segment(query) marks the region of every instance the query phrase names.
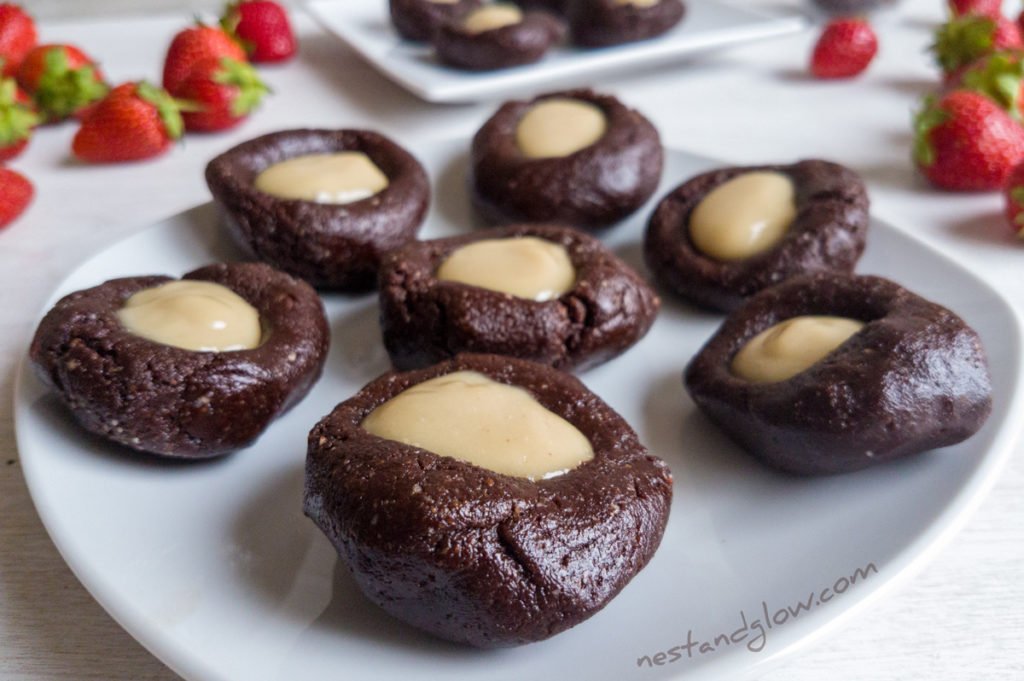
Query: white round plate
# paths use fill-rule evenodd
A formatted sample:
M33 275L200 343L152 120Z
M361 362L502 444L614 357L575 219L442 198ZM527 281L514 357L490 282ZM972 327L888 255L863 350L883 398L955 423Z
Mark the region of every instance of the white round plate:
M325 296L333 337L325 375L311 393L249 448L215 461L176 464L134 454L82 432L24 364L16 388L16 429L21 459L34 502L53 540L80 580L120 624L170 667L190 681L318 681L337 678L406 681L412 678L484 681L502 679L739 679L759 674L780 657L836 625L918 567L957 528L988 489L1010 451L1021 406L1021 336L1019 322L1000 295L952 261L884 223L875 220L860 272L886 275L960 313L982 334L994 371L994 412L981 432L959 445L855 474L821 478L795 478L775 473L746 456L697 412L680 384L683 367L719 324L722 316L694 310L665 294L663 310L649 335L626 354L580 377L633 425L652 452L666 460L675 475L675 497L665 537L653 560L606 609L575 628L539 644L484 653L439 641L390 618L363 598L327 541L301 511L306 433L318 419L388 367L379 336L375 296ZM70 274L52 298L118 276L159 273L177 275L208 262L239 257L221 233L213 206L205 205L163 221L95 255ZM426 146L417 153L434 180L435 199L422 235L426 239L466 231L474 225L465 191L465 139ZM632 265L642 269L640 242L653 201L606 239ZM714 162L678 151L667 154L665 180L656 197Z

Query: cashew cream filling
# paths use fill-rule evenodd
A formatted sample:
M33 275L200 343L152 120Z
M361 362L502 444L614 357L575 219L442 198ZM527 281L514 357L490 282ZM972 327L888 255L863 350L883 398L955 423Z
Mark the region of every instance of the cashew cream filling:
M121 323L131 333L161 344L202 352L215 352L251 349L259 346L263 337L259 314L255 308L229 288L213 282L194 280L170 281L138 292L128 298L116 313Z
M568 156L597 142L607 131L607 118L603 110L592 103L570 98L550 98L533 105L521 118L516 129L516 143L526 158L552 158Z
M524 388L501 383L475 371L458 371L422 382L407 389L377 407L364 418L360 426L377 437L400 442L472 464L500 474L535 480L556 477L595 457L588 439L569 422L544 407Z
M353 151L303 155L282 161L268 167L257 176L254 185L257 190L285 199L296 199L327 204L347 204L374 196L388 186L388 178L363 152Z
M778 323L756 335L739 350L732 361L731 370L737 376L756 383L771 383L786 380L810 368L863 328L864 322L848 318L825 316L799 316Z
M463 20L463 29L470 34L476 34L520 23L523 18L523 12L517 6L509 4L497 3L481 7L470 12Z
M437 270L436 277L441 280L459 282L509 294L521 298L542 302L556 298L572 289L576 279L576 272L565 248L558 244L535 237L518 237L477 241L458 248L443 261Z
M741 174L715 188L704 197L693 210L689 222L690 238L698 250L712 258L724 261L742 260L769 249L780 242L796 216L795 188L791 179L783 173L767 171L755 171Z

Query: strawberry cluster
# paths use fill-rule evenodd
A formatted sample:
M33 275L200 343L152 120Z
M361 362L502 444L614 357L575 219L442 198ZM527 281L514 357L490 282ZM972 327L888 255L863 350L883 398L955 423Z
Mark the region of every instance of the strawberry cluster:
M942 74L941 92L925 98L914 119L913 161L931 184L940 189L958 191L1003 191L1007 202L1007 214L1016 232L1024 234L1024 178L1024 169L1018 169L1024 160L1024 12L1015 22L1006 17L998 0L949 0L950 18L936 32L931 51Z
M183 30L172 39L164 65L162 88L143 80L110 86L94 58L71 44L39 44L34 19L18 5L0 2L0 164L21 154L38 126L75 118L82 123L71 144L74 157L89 163L108 163L148 159L163 153L186 131L219 131L237 125L254 110L268 90L249 62L278 62L293 57L297 46L285 11L273 0L242 0L228 5L218 27L200 25ZM0 167L0 228L23 212L34 194L30 181L14 171Z

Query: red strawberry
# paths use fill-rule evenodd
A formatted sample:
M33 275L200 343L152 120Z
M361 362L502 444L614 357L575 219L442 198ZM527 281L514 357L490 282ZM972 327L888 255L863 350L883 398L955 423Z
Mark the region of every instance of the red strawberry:
M35 47L26 56L19 67L17 78L19 86L31 95L44 119L50 122L63 120L88 104L103 97L108 90L101 72L93 59L72 45L49 44Z
M948 80L960 70L982 57L999 50L1024 47L1020 31L1016 24L1001 16L997 18L977 15L967 15L953 19L939 28L935 35L935 39L930 48L938 64Z
M257 63L285 61L296 53L296 41L286 12L280 5L271 0L245 0L228 5L221 23L225 30L234 35L240 40L252 61Z
M163 86L169 92L176 95L179 87L196 63L210 58L225 57L240 62L246 62L247 58L241 45L221 29L200 24L182 31L175 35L169 47L165 60L163 74Z
M1005 210L1006 217L1010 225L1018 236L1024 238L1024 164L1020 164L1013 169L1004 188Z
M819 38L813 50L810 69L813 75L819 78L845 78L854 76L865 70L876 54L878 49L877 37L871 27L863 18L837 18L828 24Z
M259 103L268 90L252 66L223 57L199 61L175 94L189 103L189 108L183 111L182 115L186 129L192 131L216 131L233 127L242 121Z
M19 155L28 143L33 133L33 129L40 121L30 100L17 86L13 78L0 79L0 162L5 162Z
M931 96L925 100L924 107L915 117L914 161L933 185L940 188L964 191L994 190L1002 188L1011 170L1024 159L1024 130L1000 107L982 94L966 90L957 90L945 96L937 104Z
M993 54L979 63L974 64L965 71L960 81L964 88L980 92L996 102L1018 122L1024 121L1024 64L1022 52L1018 50L1004 50Z
M149 83L143 82L121 84L96 105L83 122L73 141L72 148L75 156L89 163L104 163L141 160L158 155L171 147L171 141L181 137L182 123L178 103L165 91Z
M958 16L970 14L976 14L988 16L993 18L1002 16L1002 0L949 0L949 7L951 12L954 16Z
M19 6L3 2L0 6L0 57L3 61L2 72L2 77L9 77L14 75L26 54L37 44L37 31L32 17L23 11Z
M20 174L7 168L0 167L0 228L5 227L23 212L31 201L34 193L34 188L30 181Z

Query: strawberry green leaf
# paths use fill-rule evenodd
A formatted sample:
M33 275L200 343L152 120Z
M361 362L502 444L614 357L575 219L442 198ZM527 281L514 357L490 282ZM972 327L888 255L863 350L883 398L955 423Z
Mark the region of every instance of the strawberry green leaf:
M205 111L209 108L203 104L192 99L174 98L174 101L180 113L181 112L200 112Z
M253 41L245 39L238 35L238 27L242 20L242 14L239 8L240 2L232 2L226 6L224 16L220 19L219 24L223 31L228 34L231 38L241 46L246 55L251 56L256 49L256 45Z
M979 68L973 68L964 74L963 87L983 93L1010 113L1018 121L1024 120L1020 110L1022 90L1024 86L1024 54L1017 50L996 52Z
M0 110L0 147L5 147L18 142L29 137L33 128L41 122L39 116L22 105L8 109Z
M45 67L39 78L34 95L35 101L47 120L60 120L70 115L83 106L103 97L108 90L107 85L98 79L96 70L92 64L71 69L66 54L62 47L55 47L45 53L44 60Z
M171 139L177 139L181 137L184 127L177 101L164 90L146 81L140 81L136 87L136 94L141 98L154 106L164 124L167 135Z
M915 116L913 126L914 131L913 158L920 166L929 167L935 162L935 152L930 142L930 132L949 118L948 113L938 108L934 97L927 97L924 101L922 109Z
M14 79L2 79L0 83L0 147L7 147L28 138L31 134L31 130L41 122L40 118L33 109L17 100L17 87Z
M983 56L993 48L996 25L993 19L982 15L969 14L961 17L954 18L939 27L935 34L935 38L930 48L939 66L945 73L949 73L970 63Z
M0 83L0 106L14 105L17 100L17 85L15 80L11 79L3 79Z
M231 116L243 116L255 109L262 99L269 91L269 89L252 66L226 57L221 57L221 69L214 75L213 79L216 83L238 87L238 92L232 104L231 111Z

